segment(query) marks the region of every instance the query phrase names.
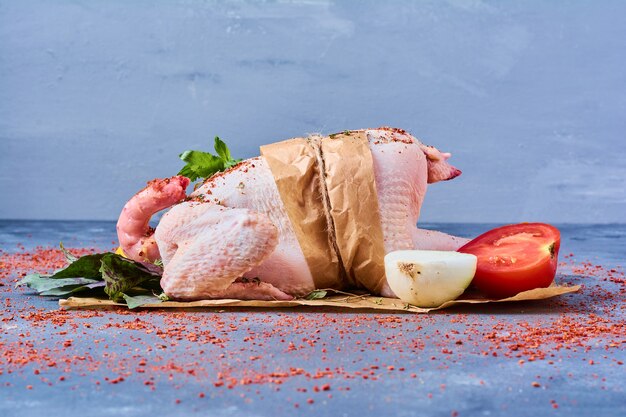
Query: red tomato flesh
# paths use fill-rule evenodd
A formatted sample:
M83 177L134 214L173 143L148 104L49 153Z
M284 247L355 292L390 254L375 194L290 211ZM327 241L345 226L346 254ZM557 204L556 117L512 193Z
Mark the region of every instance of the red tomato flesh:
M476 255L478 259L476 273L472 283L482 292L492 297L503 298L512 296L520 292L542 287L547 287L553 282L556 272L560 242L560 233L558 229L548 224L540 223L522 223L499 227L489 231L475 238L462 247L457 251Z

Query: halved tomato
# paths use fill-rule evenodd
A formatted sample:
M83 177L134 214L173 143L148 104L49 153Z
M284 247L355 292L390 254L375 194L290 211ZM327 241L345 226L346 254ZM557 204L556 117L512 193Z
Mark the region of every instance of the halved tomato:
M522 223L499 227L489 231L472 240L458 250L460 252L474 254L478 259L476 273L472 283L481 291L492 297L503 298L511 296L523 291L541 287L547 287L553 282L556 272L560 242L560 233L558 229L548 224L540 223Z

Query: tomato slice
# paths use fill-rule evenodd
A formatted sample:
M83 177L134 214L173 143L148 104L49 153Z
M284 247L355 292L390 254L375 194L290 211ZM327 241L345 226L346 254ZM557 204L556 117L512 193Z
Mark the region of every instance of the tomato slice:
M553 282L556 272L560 242L560 233L558 229L548 224L540 223L522 223L499 227L489 231L475 238L462 247L457 251L476 255L478 259L476 273L472 283L481 291L492 297L501 298L512 296L520 292L536 288L547 287Z

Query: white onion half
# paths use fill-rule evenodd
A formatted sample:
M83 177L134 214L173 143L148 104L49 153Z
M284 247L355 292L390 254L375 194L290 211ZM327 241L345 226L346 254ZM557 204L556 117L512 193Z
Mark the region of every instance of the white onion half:
M393 292L404 302L420 307L437 307L447 301L453 300L463 293L471 282L476 271L477 259L475 255L449 251L405 250L391 252L385 256L385 270L388 283Z

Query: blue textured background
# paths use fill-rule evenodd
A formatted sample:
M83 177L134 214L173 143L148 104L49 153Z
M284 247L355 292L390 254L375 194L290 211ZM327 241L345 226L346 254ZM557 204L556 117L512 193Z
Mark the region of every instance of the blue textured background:
M115 219L125 200L152 178L172 175L182 166L176 155L187 148L207 148L213 135L224 137L237 157L257 155L258 145L308 133L390 125L405 128L423 140L453 154L452 162L465 172L459 179L430 187L422 219L428 221L467 222L510 222L528 220L559 222L623 222L626 209L626 24L626 2L488 2L478 1L418 2L296 1L292 2L118 1L0 1L0 218L73 219Z

